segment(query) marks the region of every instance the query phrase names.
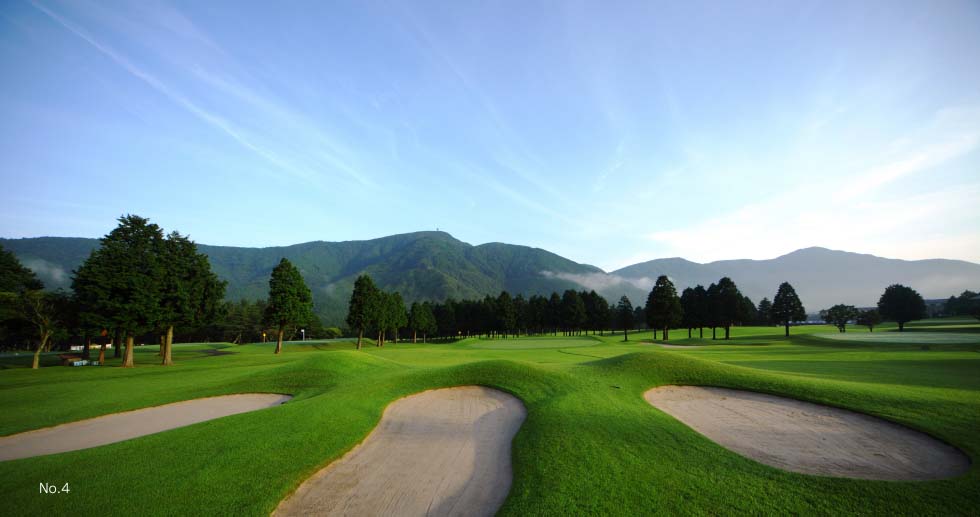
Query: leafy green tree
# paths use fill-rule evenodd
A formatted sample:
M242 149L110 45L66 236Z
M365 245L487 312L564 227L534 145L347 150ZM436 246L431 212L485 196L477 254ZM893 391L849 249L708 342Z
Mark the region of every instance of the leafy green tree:
M759 303L757 309L757 319L760 324L765 325L771 325L771 316L772 302L768 298L764 297Z
M134 336L158 328L163 313L160 307L162 297L164 269L162 262L163 232L160 227L139 216L126 215L119 218L119 225L100 241L100 245L75 272L72 287L85 312L106 328L115 330L117 337L114 344L118 351L120 337L125 337L126 347L122 367L134 367Z
M853 306L842 304L837 304L828 309L820 311L820 316L826 323L834 325L842 333L846 332L846 325L848 321L855 319L858 315L857 309Z
M28 323L34 330L34 336L36 343L33 359L32 368L38 370L41 352L49 349L53 335L59 328L64 331L63 322L60 318L67 311L68 297L63 292L51 293L38 289L28 289L16 293L8 292L3 292L1 296L15 316Z
M657 280L648 297L645 309L646 320L651 329L663 329L663 341L669 340L669 329L680 324L684 313L674 285L666 275L660 275Z
M787 282L783 282L779 287L773 301L770 313L770 318L775 323L785 325L785 336L789 337L789 330L791 322L796 321L800 321L806 319L806 312L793 287Z
M354 287L350 300L346 322L350 329L357 332L358 338L356 348L361 349L364 331L370 328L376 318L380 296L378 290L369 275L362 274L355 280Z
M899 332L903 332L905 323L926 317L926 307L922 296L912 288L898 284L894 284L886 288L877 305L879 312L884 319L894 321L898 324Z
M877 309L867 309L859 312L856 319L856 324L868 327L869 332L873 332L874 327L881 323L881 315Z
M624 341L628 341L628 331L634 326L634 310L630 301L626 295L623 295L620 299L616 307L617 322L624 332Z
M161 261L164 273L160 304L162 325L166 328L162 354L162 365L171 365L174 325L206 325L216 320L223 308L222 302L225 292L226 282L220 280L212 271L207 256L198 252L196 244L187 237L172 231L163 242Z
M286 327L290 325L304 324L314 318L313 309L312 292L306 284L297 268L287 258L282 258L280 262L273 270L270 277L268 303L265 314L265 320L270 324L275 326L277 331L277 345L274 354L281 354L283 345L283 339Z

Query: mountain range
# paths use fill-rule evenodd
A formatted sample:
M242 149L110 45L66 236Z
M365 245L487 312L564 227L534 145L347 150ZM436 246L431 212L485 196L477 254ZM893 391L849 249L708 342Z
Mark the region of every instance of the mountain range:
M407 301L477 298L507 290L514 294L542 294L569 289L594 289L612 302L626 293L635 305L642 305L657 276L667 274L679 289L698 284L707 285L726 275L732 278L744 294L757 303L762 297L772 298L780 282L791 282L811 314L837 303L872 307L886 286L896 282L914 287L926 298L943 298L980 285L980 264L956 260L935 259L910 261L811 247L768 260L726 260L702 264L679 258L658 259L636 264L608 273L592 265L581 264L542 249L501 243L469 245L444 232L417 232L361 241L328 242L318 241L282 247L252 248L198 245L200 251L208 255L215 273L228 282L228 299L258 299L266 297L270 272L283 256L297 265L313 292L316 311L326 324L341 324L354 280L361 273L369 273L381 288L400 292ZM0 245L14 253L28 267L35 271L48 289L69 288L72 273L98 245L98 238L39 237L18 239L0 239Z

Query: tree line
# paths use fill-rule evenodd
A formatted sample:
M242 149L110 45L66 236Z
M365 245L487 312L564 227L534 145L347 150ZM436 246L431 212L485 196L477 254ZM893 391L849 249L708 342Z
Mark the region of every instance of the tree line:
M873 332L873 328L884 320L897 322L899 332L904 331L905 323L925 318L927 314L926 304L922 296L912 288L899 284L894 284L887 287L879 299L876 308L858 309L852 305L838 304L824 310L820 311L820 316L826 323L834 325L841 333L846 332L846 325L853 320L856 325L868 327L869 332ZM962 296L966 297L971 293L966 290ZM980 319L980 313L976 313L977 318ZM957 300L954 296L950 300Z
M506 290L497 295L474 300L448 299L442 302L415 302L407 311L399 293L387 293L378 288L368 274L356 279L350 300L346 322L361 348L365 335L374 337L376 346L383 346L389 336L397 342L399 331L408 331L416 342L420 334L424 342L429 336L442 340L478 336L503 339L525 335L557 335L572 336L590 332L602 334L608 331L623 331L627 341L629 331L640 326L653 329L655 339L659 330L667 340L671 329L687 328L689 337L695 328L703 338L703 328L711 328L713 340L719 328L724 330L725 339L729 339L731 326L776 322L786 325L787 334L790 323L806 319L805 311L791 285L782 283L772 303L765 298L757 308L748 297L742 295L733 281L725 277L705 288L701 285L686 289L679 297L672 282L667 276L659 276L644 305L635 307L625 294L614 306L595 291L566 290L562 293L552 292L550 296L511 294Z

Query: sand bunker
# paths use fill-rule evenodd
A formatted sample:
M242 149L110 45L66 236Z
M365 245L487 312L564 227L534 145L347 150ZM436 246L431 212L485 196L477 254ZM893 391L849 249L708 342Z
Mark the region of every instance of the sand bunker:
M720 388L685 386L664 386L648 390L643 396L649 403L671 415L716 442L738 453L770 466L807 474L881 480L928 480L952 477L967 472L970 460L959 450L925 434L875 417L841 409L758 393Z
M292 398L288 395L272 394L238 394L191 400L131 411L113 414L8 436L0 437L0 461L52 454L99 446L235 414L253 411L281 404Z
M293 495L284 500L273 514L280 516L302 515L493 515L507 496L512 480L510 444L527 414L523 404L512 395L484 387L470 386L427 391L398 400L387 407L380 422L363 443L304 482Z

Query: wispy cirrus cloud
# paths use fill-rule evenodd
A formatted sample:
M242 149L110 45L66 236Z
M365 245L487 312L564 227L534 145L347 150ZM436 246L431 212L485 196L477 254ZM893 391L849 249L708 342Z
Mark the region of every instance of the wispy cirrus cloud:
M225 135L273 167L313 186L323 185L323 170L339 171L362 186L374 186L374 182L343 158L335 142L323 135L322 131L306 121L300 114L253 90L240 81L209 71L192 59L170 60L171 64L182 67L190 75L220 94L229 95L250 106L246 113L260 111L263 117L274 117L282 125L299 126L296 133L305 139L313 138L316 144L302 150L246 128L214 110L205 107L96 37L82 26L44 5L32 0L33 7L110 59L128 73L201 121ZM222 49L176 9L162 4L154 4L154 11L145 14L148 19L155 20L170 30L203 45L209 50L224 55ZM115 12L103 21L120 25L125 24L128 34L140 34L139 25ZM168 56L159 42L146 40L148 46L156 48L161 56ZM146 11L149 4L137 6Z

